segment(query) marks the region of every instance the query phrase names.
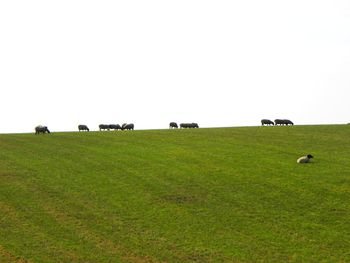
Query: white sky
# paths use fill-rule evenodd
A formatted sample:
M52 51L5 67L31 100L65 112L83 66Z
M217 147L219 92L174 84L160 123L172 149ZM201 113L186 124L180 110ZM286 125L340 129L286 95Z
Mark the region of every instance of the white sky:
M210 0L161 0L93 1L85 0L35 1L5 0L0 2L0 132L32 132L37 124L47 125L51 131L77 130L77 124L86 124L93 130L98 129L98 124L133 122L136 129L168 128L169 122L198 122L201 127L260 125L261 118L289 118L296 124L350 123L350 0L295 0L291 1L275 0Z

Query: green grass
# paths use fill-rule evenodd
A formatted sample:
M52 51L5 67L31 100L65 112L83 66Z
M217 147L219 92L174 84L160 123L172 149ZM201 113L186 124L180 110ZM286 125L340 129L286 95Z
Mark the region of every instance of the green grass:
M207 129L130 131L76 133L53 133L49 135L19 134L0 135L0 262L225 262L350 262L350 125L330 125L326 126L257 127ZM301 165L296 163L296 158L309 153L314 156L312 163Z

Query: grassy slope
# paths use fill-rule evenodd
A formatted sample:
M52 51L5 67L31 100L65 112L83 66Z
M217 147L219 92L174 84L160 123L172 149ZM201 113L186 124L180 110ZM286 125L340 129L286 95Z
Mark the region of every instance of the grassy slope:
M67 262L156 262L160 261L177 262L248 262L255 261L278 262L286 261L329 262L350 261L350 165L350 126L330 126L257 127L241 128L73 133L58 133L36 136L32 134L0 135L0 261ZM295 164L299 155L311 153L315 156L314 162L306 165Z

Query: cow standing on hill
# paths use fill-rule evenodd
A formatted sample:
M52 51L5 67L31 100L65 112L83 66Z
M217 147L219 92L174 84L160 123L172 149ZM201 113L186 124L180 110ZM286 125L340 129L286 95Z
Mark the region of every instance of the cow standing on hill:
M85 125L78 125L78 128L79 132L82 131L89 131L89 128Z
M48 126L44 126L40 125L38 126L36 126L35 129L35 134L37 134L44 133L42 134L49 133L50 135L50 132L47 127Z
M135 124L131 123L130 124L124 123L121 128L123 130L134 130L134 125Z
M274 125L274 122L268 119L262 119L261 122L262 126L267 125Z
M109 128L110 130L109 125L104 124L100 124L99 127L99 129L100 131L105 130L109 130Z
M180 128L199 128L198 124L196 123L181 123L180 126Z
M276 119L275 121L275 125L286 125L286 126L290 125L294 125L295 124L291 121L287 119Z
M114 130L121 130L122 129L120 125L118 124L112 124L108 125L109 127L109 129Z
M178 126L176 122L170 122L169 126L170 130L172 128L178 128Z
M276 126L279 125L283 125L284 124L282 119L275 119L274 121Z
M287 119L284 120L285 125L293 125L295 124L291 121Z

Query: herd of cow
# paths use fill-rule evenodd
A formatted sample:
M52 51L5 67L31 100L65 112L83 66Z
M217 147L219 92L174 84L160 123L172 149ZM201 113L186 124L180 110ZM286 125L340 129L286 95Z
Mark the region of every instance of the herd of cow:
M105 130L134 130L134 124L132 123L129 124L125 123L120 126L119 124L101 124L99 125L99 129L100 131ZM79 125L78 127L79 131L84 130L90 131L89 130L86 125Z
M101 124L99 125L99 129L100 131L105 130L134 130L134 124L132 123L129 124L125 123L121 126L118 124L108 124L110 125L105 124ZM35 127L35 134L46 133L50 133L49 129L45 126L40 125ZM89 129L87 125L81 125L83 124L79 125L78 126L79 133L81 131L89 131Z
M108 130L134 130L134 124L132 123L125 123L121 125L117 124L100 124L99 126L99 130L101 131ZM268 119L262 119L261 122L262 126L267 125L293 125L295 124L291 121L287 119L278 119L274 120L274 122ZM183 128L199 128L199 125L196 123L182 123L178 126L179 125L175 122L170 122L169 127L170 129ZM49 129L45 126L40 125L36 127L35 128L35 134L46 133L50 133ZM89 129L87 125L81 125L83 124L79 125L78 126L79 133L81 131L89 131Z
M196 123L181 123L180 126L180 128L199 128L199 125ZM169 128L173 129L171 128L178 128L178 126L176 122L170 122L169 127Z
M132 123L125 123L121 125L117 124L101 124L99 125L99 129L100 131L119 130L134 130L134 124ZM40 125L35 127L35 134L46 133L50 133L49 129L45 126ZM181 123L179 128L199 128L198 124L196 123ZM87 125L80 124L78 127L79 132L82 131L90 131L90 130ZM177 123L173 122L169 123L169 128L178 128L178 127Z
M275 119L274 122L268 119L262 119L261 122L262 126L267 125L286 125L286 126L290 125L294 125L295 124L291 121L287 119Z

